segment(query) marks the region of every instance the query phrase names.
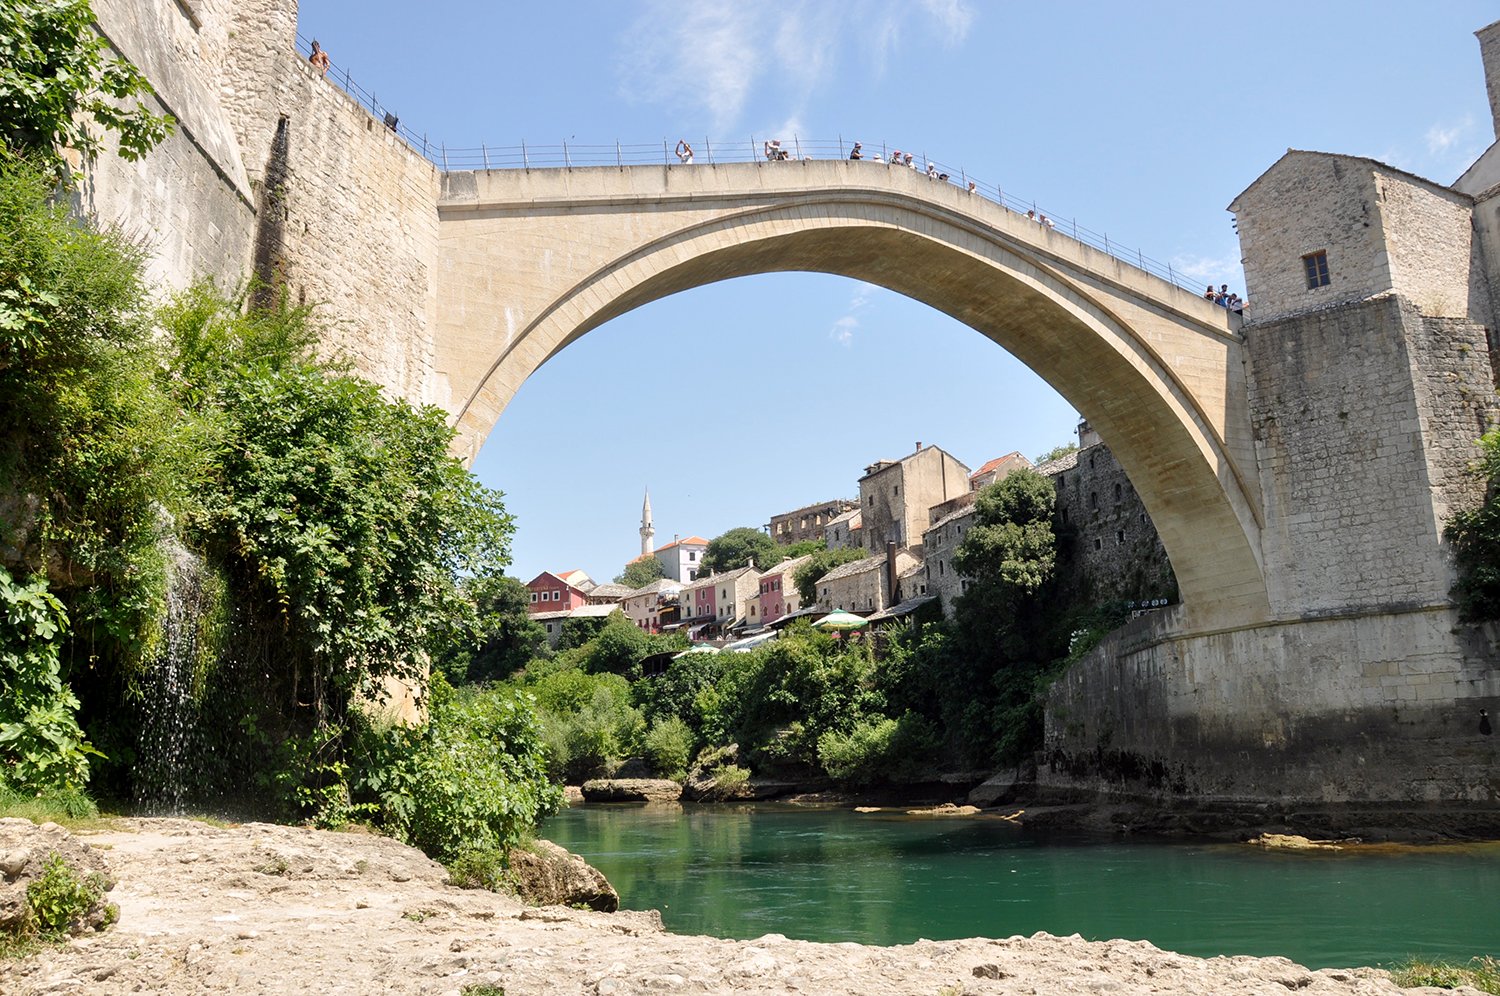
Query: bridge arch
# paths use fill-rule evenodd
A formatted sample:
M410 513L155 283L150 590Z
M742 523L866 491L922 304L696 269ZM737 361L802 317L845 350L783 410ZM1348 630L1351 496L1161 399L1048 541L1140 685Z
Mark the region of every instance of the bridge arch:
M808 164L714 167L773 181L714 190L672 190L675 169L532 171L518 189L514 174L472 174L473 186L451 182L439 209L443 262L438 290L437 355L461 353L465 362L448 361L449 408L473 452L525 379L560 350L615 317L670 294L734 277L789 270L837 274L879 285L940 310L1004 347L1057 390L1106 438L1152 516L1178 577L1186 611L1254 619L1267 615L1259 542L1259 507L1243 411L1239 344L1224 310L958 188L859 164ZM571 174L618 173L632 180L629 190L578 189ZM777 170L828 173L839 183L791 183ZM662 174L661 191L653 191L630 173ZM561 174L553 191L534 189L547 173ZM531 225L539 217L548 219L553 242Z

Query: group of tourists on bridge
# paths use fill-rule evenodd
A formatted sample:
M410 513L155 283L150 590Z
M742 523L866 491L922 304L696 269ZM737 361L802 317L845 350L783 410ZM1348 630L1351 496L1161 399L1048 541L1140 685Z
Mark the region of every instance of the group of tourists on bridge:
M1237 294L1229 291L1227 284L1222 284L1217 292L1212 284L1209 283L1203 297L1237 314L1242 314L1248 303Z

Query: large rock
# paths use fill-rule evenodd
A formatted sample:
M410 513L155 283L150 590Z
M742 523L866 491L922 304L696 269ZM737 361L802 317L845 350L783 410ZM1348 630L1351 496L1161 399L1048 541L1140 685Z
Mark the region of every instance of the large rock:
M28 917L27 887L42 876L52 855L61 856L80 883L97 874L102 893L114 889L115 881L101 854L57 824L46 823L39 826L26 819L0 818L0 933L14 933L24 928ZM70 931L76 934L89 930L102 930L112 922L118 911L101 894L94 904L70 925Z
M585 782L581 787L583 798L589 802L627 802L676 801L682 796L682 786L676 782L664 779L635 778L631 779L596 779Z
M584 906L602 912L616 912L619 907L619 895L604 875L580 857L549 841L537 838L527 848L512 850L509 855L510 874L521 900L539 906Z

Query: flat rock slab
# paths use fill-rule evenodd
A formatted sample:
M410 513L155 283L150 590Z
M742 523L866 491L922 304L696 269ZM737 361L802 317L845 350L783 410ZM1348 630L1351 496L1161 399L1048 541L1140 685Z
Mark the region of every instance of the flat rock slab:
M680 800L682 793L682 785L669 779L598 779L585 782L581 787L584 800L588 802L673 801Z
M78 837L105 851L119 882L113 894L123 913L114 928L17 960L0 961L0 993L13 994L69 993L186 996L204 993L391 994L460 995L466 987L493 986L512 996L598 996L664 992L820 996L957 993L1140 996L1176 993L1252 996L1294 992L1302 996L1481 996L1474 990L1401 990L1376 968L1309 971L1283 958L1225 957L1203 959L1178 955L1139 941L1088 942L1075 935L929 941L893 947L803 942L774 934L743 941L667 933L655 912L604 913L560 907L530 908L505 895L446 886L444 870L413 849L377 836L258 825L223 828L177 820L120 820L121 829Z

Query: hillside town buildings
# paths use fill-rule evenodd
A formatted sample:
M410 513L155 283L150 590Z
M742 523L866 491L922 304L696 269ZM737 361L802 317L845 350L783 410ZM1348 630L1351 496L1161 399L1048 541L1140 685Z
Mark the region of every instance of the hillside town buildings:
M858 481L860 501L833 500L774 515L765 529L788 543L821 537L829 548L867 549L870 555L833 569L817 581L815 605L803 606L795 578L809 556L712 575L698 574L709 541L695 535L645 553L661 562L668 576L636 590L619 584L595 584L582 571L544 572L531 582L533 611L555 641L564 619L621 611L633 626L651 633L685 631L692 639L726 642L808 610L845 610L880 620L901 618L934 600L949 617L970 583L953 564L960 545L979 520L975 500L980 491L1021 469L1031 469L1051 479L1056 496L1054 530L1058 540L1058 581L1068 597L1084 604L1120 604L1136 612L1176 602L1178 588L1165 550L1137 492L1107 447L1087 422L1080 422L1075 450L1037 466L1017 451L988 460L975 472L938 446L922 446L899 460L871 463ZM645 545L654 531L648 494L643 504L640 538Z

